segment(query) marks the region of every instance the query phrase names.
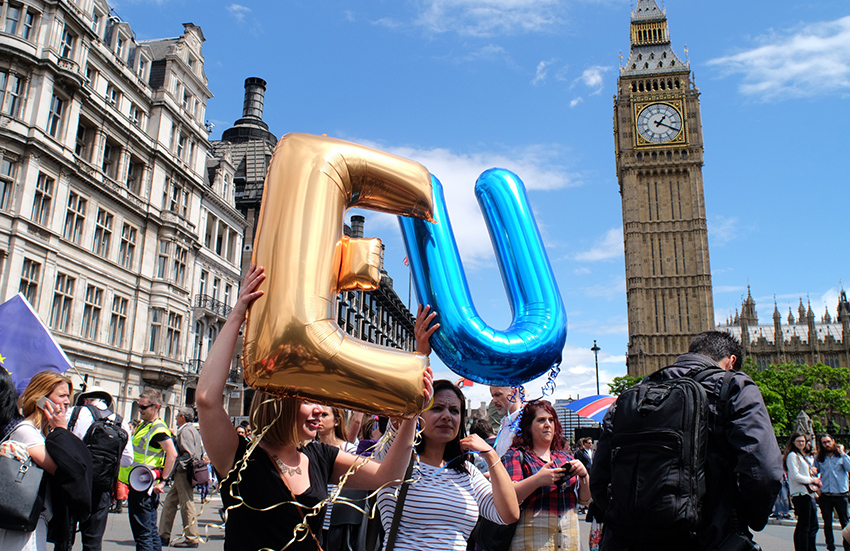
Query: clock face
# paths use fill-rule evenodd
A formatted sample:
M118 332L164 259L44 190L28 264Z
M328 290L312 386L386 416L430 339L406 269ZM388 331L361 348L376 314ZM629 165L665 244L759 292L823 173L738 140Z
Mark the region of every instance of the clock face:
M682 129L682 119L680 113L671 105L664 103L655 103L644 108L639 114L637 120L637 130L647 141L658 144L669 142L678 136Z

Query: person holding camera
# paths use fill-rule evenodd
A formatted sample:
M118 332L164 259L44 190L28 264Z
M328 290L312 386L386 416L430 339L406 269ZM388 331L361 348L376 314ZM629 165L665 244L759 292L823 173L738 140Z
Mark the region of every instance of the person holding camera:
M581 461L574 459L568 452L561 424L553 407L548 401L538 400L526 404L522 411L518 432L515 436L511 447L502 459L511 478L515 483L515 490L522 509L515 533L510 547L510 551L527 551L554 550L576 551L580 549L580 537L578 524L577 501L586 504L591 498L588 471Z

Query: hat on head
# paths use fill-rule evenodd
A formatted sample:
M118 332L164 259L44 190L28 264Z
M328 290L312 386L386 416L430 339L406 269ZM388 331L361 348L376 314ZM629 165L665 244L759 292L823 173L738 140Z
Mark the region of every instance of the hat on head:
M106 404L107 408L112 408L113 398L110 393L101 387L97 386L88 386L86 389L77 394L75 405L79 406L84 405L84 400L88 398L95 399L102 399Z

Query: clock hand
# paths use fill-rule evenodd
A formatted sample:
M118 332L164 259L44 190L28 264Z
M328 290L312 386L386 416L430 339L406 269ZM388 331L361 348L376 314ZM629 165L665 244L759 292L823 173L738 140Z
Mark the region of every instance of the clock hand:
M664 126L671 129L675 131L679 131L679 129L659 121L656 126Z

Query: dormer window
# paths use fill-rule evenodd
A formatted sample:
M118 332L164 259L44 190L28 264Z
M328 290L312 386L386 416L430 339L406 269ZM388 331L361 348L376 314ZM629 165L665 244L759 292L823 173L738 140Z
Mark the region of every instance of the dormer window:
M120 35L116 41L116 47L115 52L117 56L123 60L124 59L125 41Z

